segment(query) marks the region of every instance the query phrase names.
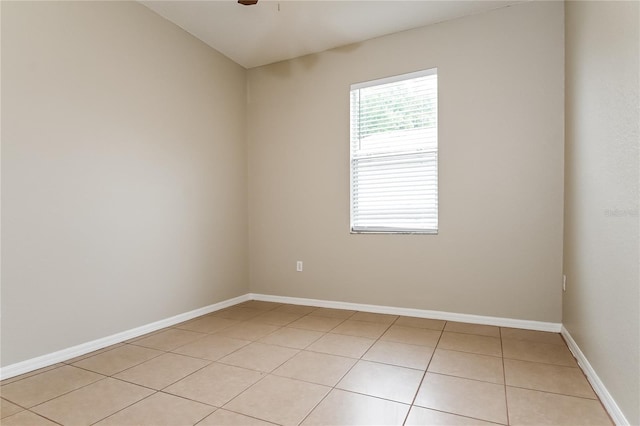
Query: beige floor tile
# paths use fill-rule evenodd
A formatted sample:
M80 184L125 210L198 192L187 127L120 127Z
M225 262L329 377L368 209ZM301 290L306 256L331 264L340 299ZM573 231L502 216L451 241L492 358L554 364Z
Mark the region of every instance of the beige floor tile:
M98 421L152 394L152 390L111 378L107 378L35 407L31 410L37 413L64 425L88 425Z
M166 353L158 357L150 360L117 374L114 377L122 380L158 390L162 389L196 371L206 366L210 361L190 357L171 353Z
M507 424L507 417L504 385L500 385L461 378L436 374L428 372L421 386L415 401L415 405L436 410L503 424Z
M317 316L333 317L334 318L347 319L356 313L356 311L352 310L337 309L331 308L318 308L311 312L310 315Z
M491 426L496 424L480 420L456 415L428 409L416 406L413 406L406 421L405 426L418 426L431 425L454 426Z
M448 321L443 331L471 334L487 336L500 338L500 327L494 326L475 324L458 322L454 322Z
M559 333L537 331L512 328L501 328L501 334L502 338L517 340L523 340L550 344L554 344L566 346L565 342Z
M175 349L171 352L198 358L205 359L213 361L217 360L251 343L250 341L236 339L219 335L210 335Z
M402 343L386 341L377 341L367 352L361 359L411 368L425 370L430 360L433 353L433 348L427 346L413 345Z
M364 426L377 425L402 425L408 411L409 405L345 391L334 389L313 411L301 425L316 426L323 426L327 425L338 426L360 425Z
M145 347L127 344L91 357L83 359L73 364L74 366L102 374L110 376L131 367L163 354L163 352Z
M537 362L575 367L578 365L566 345L549 344L530 341L507 339L503 338L502 343L504 358L514 359L526 361Z
M366 361L359 361L336 386L337 388L404 403L411 404L421 382L423 375L423 371Z
M264 374L259 372L231 366L214 363L180 381L164 389L163 392L169 393L186 398L220 407L252 385L262 378Z
M116 413L97 423L96 425L103 426L134 426L145 425L162 426L193 425L214 411L214 407L171 395L159 392Z
M127 344L128 343L132 343L136 341L141 340L154 335L162 332L168 329L169 328L163 328L158 330L147 333L124 341L123 343Z
M277 308L284 305L282 303L254 300L250 300L235 306L245 308L256 309L265 311L269 311Z
M600 426L613 424L602 406L598 400L587 399L511 387L507 386L507 391L510 425L579 425L583 426L594 425Z
M206 336L206 334L185 330L175 329L169 328L132 342L131 344L164 351L169 351Z
M444 329L446 321L442 320L438 320L425 318L411 317L400 316L393 325L398 325L402 326L431 329L441 331Z
M23 411L19 413L6 418L2 418L2 425L5 426L57 426L57 423L52 422L34 413L27 411Z
M277 311L268 311L264 313L251 319L250 321L255 322L279 326L284 326L302 317L304 315L300 314Z
M65 364L70 362L63 363L58 363L45 367L32 371L16 376L2 380L0 383L1 386L25 379L26 378L48 371L64 366Z
M329 386L335 386L338 382L349 370L356 363L355 359L313 352L302 351L275 370L272 374Z
M270 344L287 347L298 349L304 349L324 335L326 333L310 330L284 327L261 339L260 342Z
M0 399L1 404L0 407L0 418L4 418L18 413L19 412L24 410L23 408L4 399Z
M351 320L364 321L377 323L391 325L398 317L397 315L381 314L377 313L361 312L357 312L350 317Z
M435 347L442 332L435 330L404 326L392 325L380 339L384 341L391 341L408 344L411 344Z
M310 313L314 311L319 308L303 305L296 305L286 304L274 309L277 311L293 313L305 315Z
M268 422L222 409L218 409L212 414L196 425L199 426L218 426L222 425L227 426L271 426L275 424Z
M444 331L438 345L438 349L445 349L500 357L502 355L501 342L499 338L469 334L457 333Z
M89 384L95 382L104 378L104 376L71 366L66 365L25 379L5 385L0 388L0 395L9 401L24 407L29 408Z
M240 307L234 307L236 306L215 312L209 315L228 319L244 321L255 317L265 312L265 310Z
M276 376L267 376L227 404L224 408L236 412L283 425L298 425L307 415L324 397L330 391L329 387Z
M504 377L503 362L502 358L463 352L437 349L434 354L428 369L429 372L442 374L495 383L500 384L504 384Z
M240 321L208 315L207 316L199 317L192 320L181 323L172 327L174 328L186 330L203 333L214 333L239 323Z
M505 359L504 364L506 380L506 385L561 394L572 396L596 399L598 399L586 378L582 372L578 367L569 367L515 360Z
M327 332L331 330L344 321L345 319L328 317L307 315L289 324L288 327L305 329L323 332Z
M216 334L242 340L255 341L267 335L272 333L281 327L278 326L246 321L228 328Z
M366 338L352 336L348 336L329 333L325 335L309 346L306 350L317 352L325 353L353 358L359 358L371 347L375 340Z
M377 339L386 331L389 326L385 324L362 321L346 320L330 331L333 333Z
M95 356L96 355L112 350L116 348L124 345L124 343L116 343L118 344L111 345L107 347L85 354L78 356L68 360L64 361L65 364L72 364L77 362L83 359Z
M281 365L299 352L297 349L287 348L279 346L271 345L256 342L242 348L235 352L219 360L220 363L265 372L270 372Z

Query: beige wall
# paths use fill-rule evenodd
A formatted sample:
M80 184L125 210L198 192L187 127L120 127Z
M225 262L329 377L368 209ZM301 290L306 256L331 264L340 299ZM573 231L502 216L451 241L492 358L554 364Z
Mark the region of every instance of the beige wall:
M6 365L155 321L251 291L261 293L347 301L556 322L561 318L563 127L563 9L561 3L532 2L247 71L136 3L2 3L2 365ZM350 83L432 67L440 69L440 234L436 236L352 235L348 234L348 93ZM303 273L295 273L295 260L305 261ZM252 175L247 182L247 157ZM250 238L247 245L247 210Z
M139 4L132 2L18 3L2 2L2 362L3 366L65 348L244 294L248 291L245 107L245 70Z
M564 269L567 276L567 289L563 301L563 322L631 424L640 424L640 302L638 193L639 189L639 119L640 115L639 102L640 7L638 2L578 2L566 3L566 184Z
M563 174L563 5L559 2L532 2L381 38L248 71L249 223L251 292L406 307L531 320L561 322ZM440 197L440 232L438 236L412 235L349 235L349 84L432 67L439 68ZM304 272L295 272L295 260L304 260Z

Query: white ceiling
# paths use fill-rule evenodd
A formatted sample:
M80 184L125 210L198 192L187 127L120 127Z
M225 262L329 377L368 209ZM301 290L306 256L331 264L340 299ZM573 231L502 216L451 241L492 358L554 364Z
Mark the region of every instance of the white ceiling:
M450 0L446 1L420 0L409 1L393 0L379 1L357 0L353 1L273 0L259 0L258 5L244 6L233 0L192 1L188 0L151 1L141 0L141 3L246 68L250 68L325 50L385 35L515 4L523 0L476 0L470 1Z

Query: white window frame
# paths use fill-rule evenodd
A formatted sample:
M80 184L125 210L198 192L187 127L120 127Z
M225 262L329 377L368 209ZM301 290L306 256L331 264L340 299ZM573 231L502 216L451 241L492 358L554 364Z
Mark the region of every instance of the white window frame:
M437 235L439 227L438 220L438 138L438 85L436 80L435 105L436 122L435 127L435 149L411 151L417 156L435 155L435 226L427 228L392 226L354 226L354 150L353 146L354 142L353 108L351 94L356 90L376 86L433 75L437 76L437 67L425 70L403 74L385 78L352 84L350 88L350 149L350 233L355 234L422 234ZM403 154L399 151L388 156L413 155L406 152ZM362 161L362 157L356 160Z

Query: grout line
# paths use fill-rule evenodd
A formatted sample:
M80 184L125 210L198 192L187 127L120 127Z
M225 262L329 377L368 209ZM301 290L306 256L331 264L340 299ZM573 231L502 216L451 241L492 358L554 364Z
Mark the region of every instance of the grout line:
M599 401L599 399L596 394L596 398L592 398L574 395L565 394L557 392L550 391L524 387L520 386L508 385L505 387L519 389L536 392L561 396L580 399L588 401Z
M29 408L16 403L9 400L4 397L0 398L14 405L15 405L22 409L16 413L12 414L13 415L17 414L22 411L29 411ZM11 416L6 416L9 417ZM1 421L0 423L1 425Z
M440 413L453 416L460 417L467 419L470 419L485 423L493 424L501 426L508 426L503 423L488 420L470 416L441 410L440 409L430 408L419 406L415 406L415 407L437 412Z
M405 425L407 421L412 409L415 405L415 402L426 377L427 372L430 365L432 361L441 339L444 333L444 330L448 321L446 321L444 325L442 330L440 331L440 335L433 349L433 351L425 369L424 373L419 383L413 398L410 404L409 409L402 424Z
M89 425L93 425L114 415L120 412L125 410L130 407L136 404L145 400L158 393L157 389L156 391L152 393L147 396L128 405L106 416L99 419ZM123 382L128 383L130 382L123 381Z
M25 373L24 374L8 378L0 382L0 387L2 387L39 375L47 372L52 371L67 365L71 365L64 362L60 362L40 369ZM42 369L44 371L38 371ZM61 364L56 366L56 364Z
M276 423L260 418L246 414L235 411L227 408L220 407L216 407L216 410L197 422L197 423L193 425L196 426L219 410L221 410L233 413L242 416L257 420L261 422L265 422L271 424L275 426L282 426L277 423Z
M335 388L336 387L330 387L329 391L311 408L308 412L298 423L298 425L302 424L328 396Z
M109 378L108 376L102 375L101 376L103 377L95 381L63 393L54 397L44 401L36 404L28 408L29 411L32 411L32 409L52 401L56 399L67 395L71 393L87 387L105 380ZM41 415L35 412L33 412L39 415ZM97 374L99 373L95 373L93 374ZM7 398L2 397L5 399Z
M464 354L480 356L484 357L499 358L503 358L502 356L483 353L477 352L463 351L465 350L446 348L439 348L439 350L443 351L460 353Z
M181 398L185 400L205 405L217 409L222 408L208 402L201 401L193 399L183 395L175 394L165 390L166 388L165 389L155 392L157 393L161 393L170 396Z
M299 423L300 424L304 422L315 410L333 391L337 389L343 391L350 392L336 387L353 369L362 359L368 352L380 339L387 331L397 319L397 318L388 325L380 336L376 339L370 345L359 358L343 357L350 359L355 359L355 361L351 367L339 378L331 388L305 416ZM351 316L347 318L338 325L342 324L348 319L356 315L358 311L355 311ZM342 355L330 354L324 353L325 355L340 356ZM328 331L325 335L330 333ZM366 395L372 397L374 396L368 395Z
M484 383L493 385L504 386L504 383L490 382L492 381L483 380L472 378L462 376L458 376L450 374L441 373L439 372L429 371L430 374L441 376L449 377L470 381Z
M410 370L417 371L421 371L419 372L426 371L421 368L409 367L403 365L393 364L388 362L384 362L372 360L365 359L361 359L358 361L363 361L363 362L382 365L400 368ZM432 348L427 346L423 346L423 348Z
M242 391L224 403L220 408L227 409L223 407L225 407L233 401L238 398L246 392L248 391L262 381L271 374L263 372L259 372L259 373L263 375L257 381L253 383ZM257 370L252 370L250 371L258 372ZM239 367L237 368L241 368L243 367ZM237 414L241 414L243 413L239 413ZM230 411L232 410L227 410ZM264 419L259 419L262 420Z
M214 361L208 359L195 357L191 357L189 358L207 361L209 362L207 364L196 370L160 389L154 389L147 386L132 382L120 378L112 377L115 379L126 383L130 383L139 386L155 391L143 400L157 393L162 393L194 402L207 405L217 409L222 408L204 402L192 399L165 391L169 387L176 383L185 379L216 363L223 365L228 365L223 363L217 362L221 359L234 353L257 341L253 340L248 343L219 358ZM171 352L174 350L179 348L196 342L204 338L208 335L215 335L213 334L206 333L206 335L195 340L167 351L153 348L149 348L164 352L152 358L141 363L114 374L119 374L120 372L128 370L160 356L164 354L171 354L188 357L190 356ZM231 327L250 320L251 318L243 320L235 320L239 323L228 326ZM243 393L255 384L254 383L235 397ZM232 367L242 368L251 371L257 371L255 370L247 369L243 367L234 366ZM218 336L232 339L241 340L220 335ZM132 404L118 411L122 411L134 404ZM171 326L157 331L167 330ZM258 371L266 377L266 373ZM261 381L264 377L261 377L257 382ZM203 315L204 316L193 318L196 319L207 315ZM213 412L208 415L205 418L214 413ZM204 418L197 422L200 423ZM222 331L226 328L224 328L218 331ZM114 412L110 415L116 414ZM135 403L140 402L141 400Z
M35 415L46 419L55 424L63 426L63 424L57 421L43 415L31 410L25 410L28 411L30 413ZM5 420L8 418L5 418L1 420ZM18 414L20 413L15 413ZM11 417L10 415L9 417Z
M114 376L120 373L145 363L161 356L168 352L166 352L159 350L140 346L136 345L132 345L132 346L155 350L161 352L161 353L155 355L147 359L141 361L122 370L117 371L111 374L107 374L90 369L86 367L79 366L71 364L68 365L82 370L112 378L116 378ZM86 358L84 359L77 362L79 362L90 358ZM96 357L103 353L95 355ZM106 351L105 353L110 351Z
M60 362L58 366L43 367L43 371L36 373L25 373L24 376L2 385L3 386L18 382L67 366L76 368L103 376L102 378L39 403L30 408L23 407L4 397L4 399L40 417L48 418L31 410L36 407L109 378L153 390L151 394L99 420L101 421L122 411L161 392L165 394L213 407L214 411L197 422L199 423L220 409L263 421L268 421L259 418L229 410L224 407L269 376L280 377L311 384L331 388L320 400L304 417L301 422L305 421L328 396L336 389L342 391L405 405L409 407L403 423L406 423L412 408L416 407L415 402L426 377L430 365L445 331L448 320L441 330L435 330L430 328L402 326L418 330L440 331L440 333L411 403L406 403L368 394L342 389L336 387L355 367L360 361L364 361L414 370L422 370L404 366L382 362L366 360L362 358L379 342L387 342L381 338L397 323L402 316L397 316L384 330L377 338L348 335L333 331L347 321L353 321L372 324L385 324L372 321L364 321L352 318L360 311L355 311L347 317L342 318L313 314L321 308L315 308L296 319L283 325L277 324L263 323L277 328L263 336L249 340L247 344L234 350L215 360L197 357L173 352L175 350L191 344L213 335L236 340L240 339L219 334L232 327L248 323L269 312L275 312L285 304L278 304L271 309L263 310L257 315L242 319L230 318L214 315L218 311L202 315L188 321L194 321L208 316L212 316L237 322L212 332L203 332L179 328L175 325L156 330L128 341L118 343L96 351L94 355L86 354L79 359L72 362L77 363L107 353L125 345L130 345L155 350L160 353L152 357L111 375L107 375L85 368L74 365L68 360ZM233 367L260 373L262 377L225 403L221 408L208 403L191 399L180 395L175 395L165 391L168 387L189 377L214 364L226 365L220 360L245 348L252 343L258 343L296 350L295 354L281 363L269 372L260 371L238 366ZM129 370L159 357L165 354L173 354L199 360L208 361L205 365L173 382L159 390L115 377L119 373ZM274 372L303 351L341 357L355 361L351 367L337 380L333 386L329 386L290 377L280 376ZM308 347L329 334L353 337L361 337L373 341L360 357L356 358L340 355L309 350ZM169 350L150 348L137 344L140 340L171 329L201 334L198 338L183 345ZM285 328L290 329L322 333L315 340L302 349L263 342L259 341ZM579 365L572 366L511 358L505 358L502 331L502 327L498 327L500 336L501 356L502 361L507 423L510 424L507 394L507 387L523 389L532 391L593 401L602 402L596 393L595 398L590 398L516 386L507 386L506 379L505 359L513 359L519 361L569 368L576 368L581 369ZM310 317L340 320L335 326L327 331L314 330L297 328L290 325L306 317ZM506 339L533 343L558 346L552 343L541 342L525 339ZM431 372L447 376L493 384L497 383L463 377ZM450 333L455 333L485 337L496 337L477 334L452 331L446 331ZM447 349L458 352L495 357L491 355ZM474 419L471 417L439 410L433 410L440 412ZM392 342L421 347L432 347L424 345L419 345L402 342ZM231 309L236 307L257 310L253 308L234 305L224 309ZM565 348L569 346L561 335ZM279 312L295 314L292 312L280 311Z
M364 396L370 398L378 399L378 400L390 402L406 406L410 408L411 408L411 403L407 402L403 402L396 400L391 399L364 393L352 390L350 390L339 388L335 388L336 391L338 391L359 395Z
M128 343L120 342L122 343L117 343L95 351L89 353L78 357L72 358L61 362L67 365L72 365L79 362L92 357L109 352L127 344Z
M507 421L507 425L510 425L509 408L507 390L506 371L504 359L504 352L502 334L502 328L499 328L500 338L501 355L501 359L503 371L503 381L505 404L506 417Z
M582 371L578 364L574 365L569 365L553 363L550 362L536 361L516 358L504 357L503 358L507 360L520 362L525 363L539 364L547 366L560 367L564 368L577 369Z
M569 365L553 363L548 362L536 361L529 360L516 358L507 357L503 357L503 359L522 362L527 362L536 364L540 364L550 366L560 367L571 368L576 368L581 370L580 366L578 364L574 365Z

